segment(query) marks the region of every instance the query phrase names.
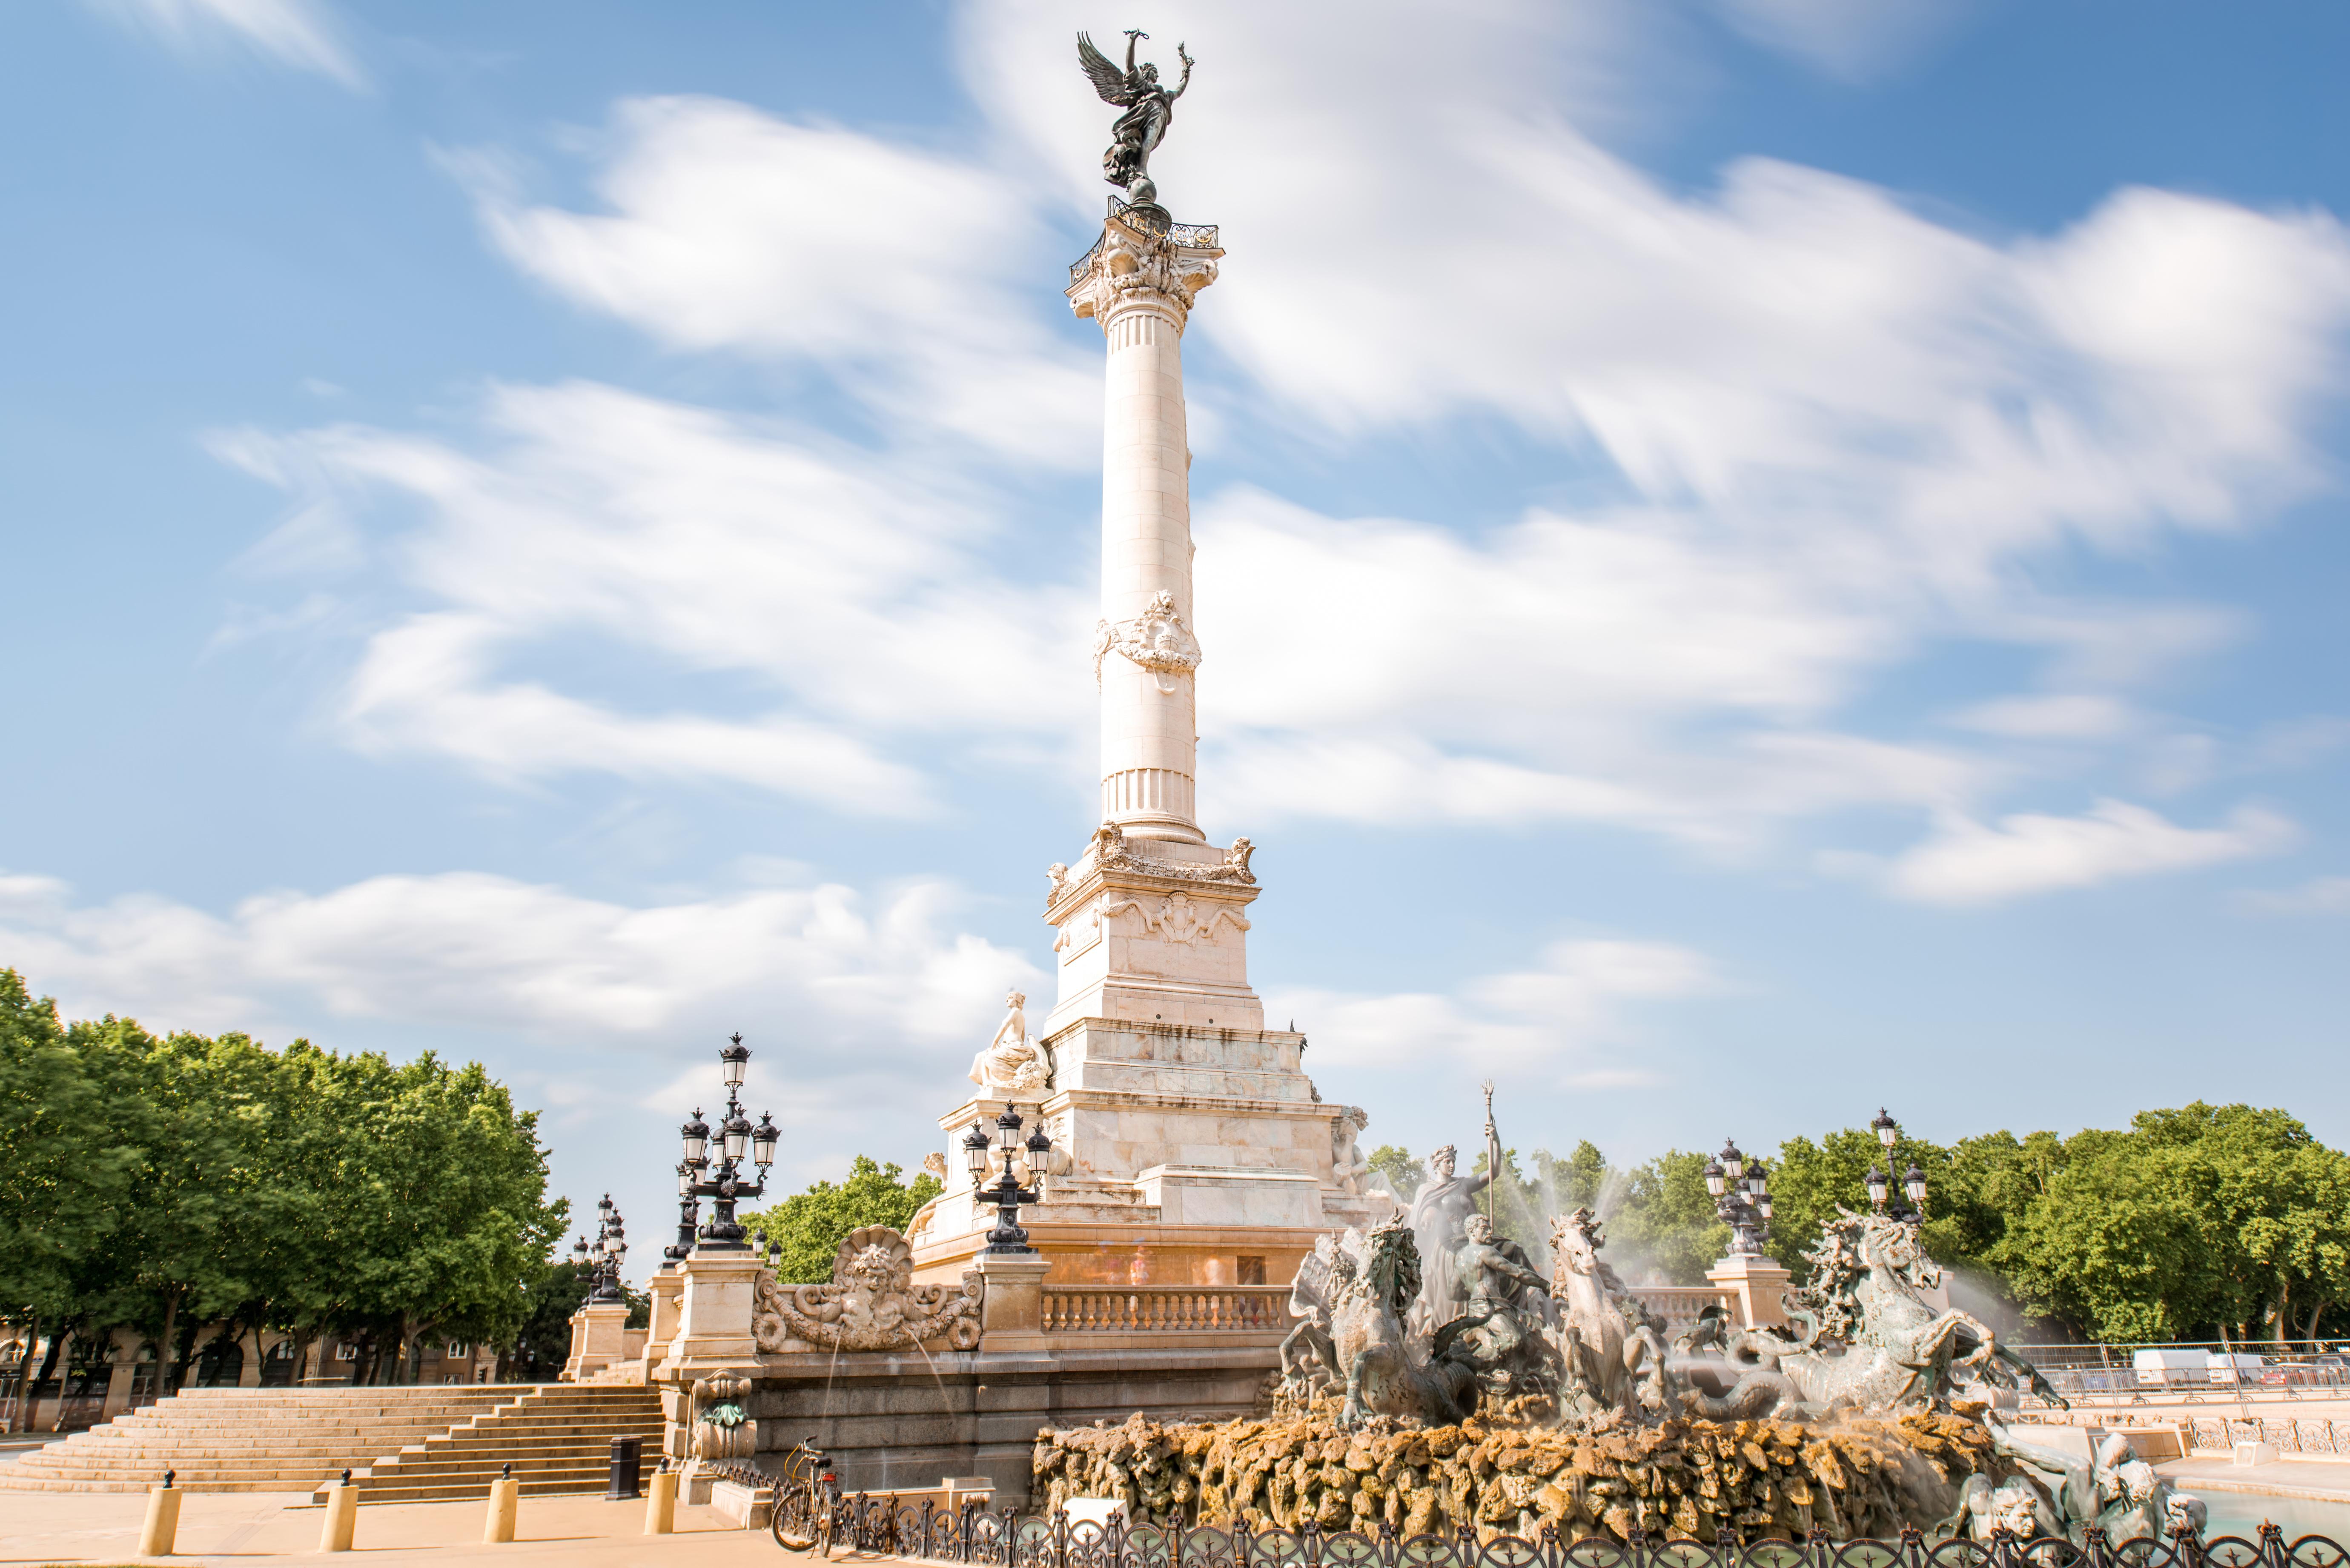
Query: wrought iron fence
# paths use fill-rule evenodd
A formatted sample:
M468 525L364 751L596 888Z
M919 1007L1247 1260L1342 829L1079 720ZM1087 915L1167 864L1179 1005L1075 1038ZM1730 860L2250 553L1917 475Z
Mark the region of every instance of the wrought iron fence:
M1159 208L1128 206L1114 196L1110 200L1110 215L1158 238L1169 240L1177 246L1196 249L1216 249L1220 244L1220 225L1192 224L1172 223ZM1069 265L1069 275L1072 286L1084 278L1107 241L1107 232L1097 235L1087 253Z
M858 1494L839 1499L822 1535L830 1545L926 1561L1000 1568L2345 1568L2350 1553L2329 1537L2307 1535L2287 1543L2280 1527L2263 1524L2256 1539L2227 1535L2201 1542L2187 1532L2113 1542L2093 1527L2080 1545L2062 1537L2022 1538L2000 1530L1986 1542L1962 1538L1930 1543L1914 1528L1893 1539L1834 1540L1815 1532L1799 1540L1744 1537L1731 1530L1713 1543L1632 1533L1627 1542L1598 1534L1569 1541L1547 1525L1534 1538L1463 1529L1450 1534L1399 1535L1394 1530L1324 1532L1310 1523L1295 1530L1127 1523L1116 1513L1107 1524L983 1510L977 1501L951 1511L928 1500L917 1506Z

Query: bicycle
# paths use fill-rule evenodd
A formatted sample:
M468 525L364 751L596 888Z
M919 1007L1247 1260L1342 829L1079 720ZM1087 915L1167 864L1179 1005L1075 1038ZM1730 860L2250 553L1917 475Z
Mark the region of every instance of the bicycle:
M775 1500L771 1511L771 1532L778 1546L799 1552L818 1550L827 1560L833 1545L841 1497L837 1478L827 1455L810 1439L795 1447L785 1459L775 1484Z

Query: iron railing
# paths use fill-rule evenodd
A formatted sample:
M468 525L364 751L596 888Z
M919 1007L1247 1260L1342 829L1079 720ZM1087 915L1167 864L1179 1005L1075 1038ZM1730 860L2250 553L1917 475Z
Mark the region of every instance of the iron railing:
M1220 242L1220 225L1191 224L1173 223L1162 208L1148 205L1129 205L1115 195L1110 196L1108 216L1182 248L1216 249ZM1107 240L1107 231L1097 236L1091 247L1068 268L1072 286L1084 278Z
M2280 1527L2263 1523L2256 1539L2223 1535L2202 1542L2182 1528L2167 1538L2136 1537L2115 1542L2092 1527L2079 1546L2063 1537L2022 1538L1999 1530L1987 1543L1962 1538L1929 1543L1913 1528L1895 1539L1835 1540L1815 1532L1799 1539L1745 1537L1728 1528L1715 1542L1650 1536L1636 1530L1627 1541L1598 1534L1568 1541L1547 1524L1534 1537L1461 1530L1403 1537L1388 1527L1376 1532L1225 1528L1202 1525L1128 1525L1115 1512L1106 1526L1070 1521L1066 1512L1023 1518L1012 1508L990 1513L975 1501L951 1512L931 1501L899 1505L859 1493L839 1499L828 1521L829 1544L923 1561L1003 1568L2343 1568L2350 1555L2332 1538L2309 1534L2288 1543ZM779 1509L802 1499L778 1498Z

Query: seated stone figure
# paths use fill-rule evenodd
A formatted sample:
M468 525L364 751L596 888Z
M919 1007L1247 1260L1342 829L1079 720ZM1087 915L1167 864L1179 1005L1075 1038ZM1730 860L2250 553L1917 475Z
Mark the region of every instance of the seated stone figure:
M1007 995L1007 1015L986 1048L975 1056L969 1075L985 1096L1008 1099L1041 1097L1048 1085L1049 1072L1043 1049L1026 1036L1024 1016L1025 995L1014 990Z
M1485 1393L1496 1398L1557 1391L1558 1371L1551 1347L1540 1329L1545 1314L1534 1296L1548 1300L1549 1285L1515 1242L1496 1238L1491 1220L1482 1214L1470 1217L1454 1254L1455 1294L1466 1300L1459 1314L1436 1330L1430 1359L1455 1363L1471 1370Z

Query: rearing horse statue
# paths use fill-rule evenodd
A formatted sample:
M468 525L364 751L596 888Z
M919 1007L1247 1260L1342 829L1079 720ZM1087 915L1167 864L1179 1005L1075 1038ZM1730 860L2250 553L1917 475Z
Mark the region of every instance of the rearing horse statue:
M1476 1408L1477 1393L1471 1373L1451 1361L1419 1362L1409 1349L1403 1314L1419 1294L1419 1258L1412 1230L1400 1217L1365 1233L1349 1230L1342 1239L1322 1238L1293 1284L1292 1309L1305 1319L1283 1345L1283 1369L1295 1387L1343 1384L1346 1394L1338 1425L1350 1429L1370 1415L1406 1416L1438 1426L1455 1422Z
M1636 1309L1627 1309L1627 1292L1598 1251L1606 1243L1601 1225L1586 1207L1552 1220L1553 1296L1562 1313L1555 1344L1586 1401L1600 1408L1636 1414L1642 1401L1642 1384L1654 1384L1659 1404L1666 1356L1661 1337Z
M2061 1407L2066 1403L2028 1362L2002 1345L1991 1326L1961 1309L1936 1309L1920 1293L1940 1283L1940 1271L1923 1252L1912 1224L1879 1214L1857 1214L1838 1207L1839 1219L1827 1222L1820 1246L1808 1254L1814 1272L1792 1314L1804 1331L1792 1347L1775 1356L1776 1366L1812 1405L1841 1403L1873 1408L1926 1406L1945 1400L1960 1382L2022 1385ZM1847 1342L1841 1355L1825 1354L1825 1345L1839 1338Z

